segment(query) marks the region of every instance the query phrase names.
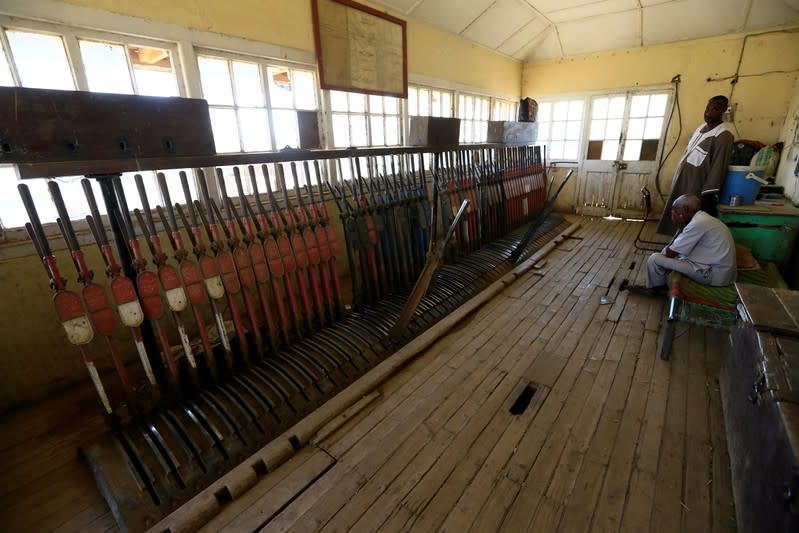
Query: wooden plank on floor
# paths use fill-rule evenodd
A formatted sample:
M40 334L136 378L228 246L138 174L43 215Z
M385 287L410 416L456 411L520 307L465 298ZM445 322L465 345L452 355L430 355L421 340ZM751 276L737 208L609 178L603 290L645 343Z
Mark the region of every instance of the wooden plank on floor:
M235 532L259 530L276 514L286 507L332 467L335 463L334 459L322 451L307 448L305 452L294 456L275 472L268 474L262 481L267 485L264 489L255 491L251 497L248 493L243 496L248 498L240 503L230 504L230 510L225 510L201 530L206 532L223 531ZM276 474L275 479L270 479L271 474Z
M712 480L711 465L712 456L710 438L708 431L708 413L709 409L708 386L706 373L704 328L692 328L690 332L687 383L686 442L685 474L683 488L682 531L709 531L711 523L710 494Z
M620 529L636 449L647 402L652 371L656 360L657 335L653 332L645 332L641 348L638 354L636 367L618 434L611 457L604 483L593 520L593 528L600 531L616 531Z
M674 341L671 357L668 363L671 370L664 428L662 434L662 439L655 485L654 504L649 527L651 531L674 531L680 528L683 505L682 496L682 489L684 470L685 442L685 423L687 394L687 368L689 352L688 335L683 335Z
M723 352L723 348L729 341L727 331L707 330L705 336L705 349L710 403L709 418L709 427L711 436L712 456L712 481L710 485L712 494L711 509L712 520L711 531L727 533L735 528L735 515L730 466L730 460L727 447L726 433L719 384L719 374Z

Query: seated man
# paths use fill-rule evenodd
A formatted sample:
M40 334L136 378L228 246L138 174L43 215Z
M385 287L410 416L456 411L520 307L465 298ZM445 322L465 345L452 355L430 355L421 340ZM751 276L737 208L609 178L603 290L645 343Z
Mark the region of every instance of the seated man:
M705 285L718 286L730 285L736 278L736 252L734 240L729 230L724 223L701 210L701 200L696 195L682 195L672 204L671 217L678 229L672 241L659 253L654 253L647 260L647 289L652 294L666 285L666 277L669 271L677 271L697 282Z

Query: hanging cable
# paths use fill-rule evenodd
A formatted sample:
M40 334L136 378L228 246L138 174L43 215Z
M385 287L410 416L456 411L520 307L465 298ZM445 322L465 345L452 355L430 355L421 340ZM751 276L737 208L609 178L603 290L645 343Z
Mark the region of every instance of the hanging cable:
M675 88L675 96L666 127L666 132L669 132L675 109L677 110L678 120L678 132L674 143L669 151L665 154L665 146L662 152L655 177L656 190L661 200L665 202L665 196L660 187L660 174L665 162L671 155L678 143L682 132L682 123L681 110L679 100L679 85L681 81L680 73L672 78L671 83L673 83Z

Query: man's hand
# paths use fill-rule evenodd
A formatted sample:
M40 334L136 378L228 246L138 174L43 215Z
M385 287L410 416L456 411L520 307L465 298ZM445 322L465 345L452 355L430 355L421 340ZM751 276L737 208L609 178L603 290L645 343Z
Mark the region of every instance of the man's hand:
M666 257L670 258L674 258L678 256L679 254L667 246L664 250L663 253Z

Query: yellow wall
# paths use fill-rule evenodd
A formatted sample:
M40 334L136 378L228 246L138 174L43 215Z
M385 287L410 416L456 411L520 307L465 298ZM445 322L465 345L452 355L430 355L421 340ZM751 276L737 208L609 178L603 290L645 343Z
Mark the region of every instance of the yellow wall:
M241 0L231 1L205 0L140 0L129 2L114 0L64 0L68 3L163 22L309 51L314 50L311 8L311 0ZM521 63L419 22L407 20L408 68L410 73L477 87L489 92L499 92L517 96L521 86ZM386 12L383 6L371 5L377 9ZM406 19L395 13L390 14Z
M525 64L521 94L535 98L556 94L615 90L668 84L674 75L680 74L682 82L679 90L683 121L681 139L675 139L678 129L675 122L668 135L667 146L671 147L677 141L678 147L666 163L662 173L661 185L667 192L676 165L689 136L700 123L707 100L715 94L730 95L731 81L706 81L711 78L732 76L735 72L745 35L727 36L597 54L590 54L571 58ZM799 33L769 33L748 37L737 84L731 101L737 105L735 124L739 138L754 139L771 144L778 140L799 78ZM574 198L566 189L558 206L562 207ZM771 71L786 71L766 74Z

